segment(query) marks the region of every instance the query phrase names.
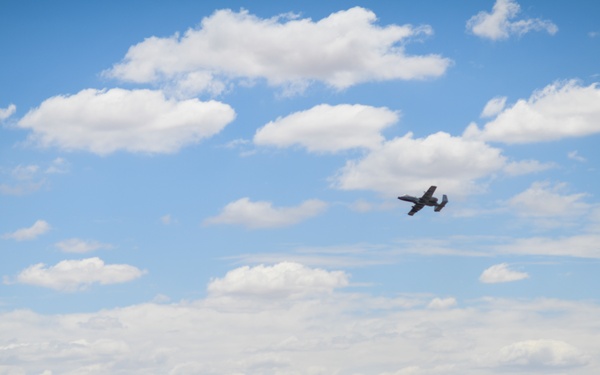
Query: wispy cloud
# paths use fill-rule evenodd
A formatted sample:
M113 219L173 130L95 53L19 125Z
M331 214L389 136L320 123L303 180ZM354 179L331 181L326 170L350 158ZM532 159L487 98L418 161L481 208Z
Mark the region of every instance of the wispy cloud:
M91 240L84 240L77 238L73 238L64 240L57 243L54 245L62 251L68 253L86 253L101 249L110 249L114 247L109 244L101 243L97 241Z
M513 35L522 35L532 31L545 31L552 35L558 32L558 27L550 21L536 18L534 19L515 19L520 12L520 7L518 3L512 0L496 0L491 13L482 11L468 20L466 27L468 31L480 37L493 40L500 40L507 39Z
M17 241L32 240L48 232L52 228L46 221L42 220L37 220L31 227L19 229L13 232L3 234L1 238L8 239L12 239Z

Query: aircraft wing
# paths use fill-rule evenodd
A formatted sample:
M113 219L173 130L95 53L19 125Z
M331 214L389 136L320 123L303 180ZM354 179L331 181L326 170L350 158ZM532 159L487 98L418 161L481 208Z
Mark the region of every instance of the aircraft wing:
M422 199L429 200L433 195L436 189L436 186L430 186L430 188L426 191L422 197Z
M414 204L412 208L408 215L412 216L423 208L425 206L422 204Z

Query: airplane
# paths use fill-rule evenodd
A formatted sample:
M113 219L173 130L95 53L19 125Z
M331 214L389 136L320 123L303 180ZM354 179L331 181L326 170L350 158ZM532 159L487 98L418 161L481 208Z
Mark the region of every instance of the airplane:
M407 195L401 196L397 199L414 203L408 215L412 216L419 211L425 206L433 206L436 213L442 210L448 202L447 196L443 194L442 202L438 204L438 199L432 196L436 189L436 186L431 186L420 198Z

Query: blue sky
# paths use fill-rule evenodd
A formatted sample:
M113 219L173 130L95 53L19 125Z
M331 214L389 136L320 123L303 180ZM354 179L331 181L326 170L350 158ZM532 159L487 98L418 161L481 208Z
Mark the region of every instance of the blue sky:
M193 2L1 2L0 7L0 205L0 374L394 374L599 373L600 353L598 274L600 216L597 142L600 131L600 39L599 6L591 2L480 1L360 2ZM410 204L396 199L401 194L419 195L431 185L439 186L436 195L447 194L451 203L438 214L428 207L410 218Z

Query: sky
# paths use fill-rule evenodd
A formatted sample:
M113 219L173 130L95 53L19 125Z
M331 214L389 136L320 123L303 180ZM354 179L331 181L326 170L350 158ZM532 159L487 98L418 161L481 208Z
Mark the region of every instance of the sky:
M3 0L0 9L0 374L336 374L361 375L468 374L597 374L600 370L600 205L599 192L600 90L600 4L589 1L478 0L370 1L132 1L108 2ZM427 206L411 218L410 203L397 200L403 194L419 196L432 185L450 201L440 213Z

